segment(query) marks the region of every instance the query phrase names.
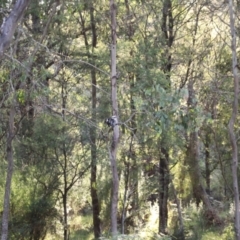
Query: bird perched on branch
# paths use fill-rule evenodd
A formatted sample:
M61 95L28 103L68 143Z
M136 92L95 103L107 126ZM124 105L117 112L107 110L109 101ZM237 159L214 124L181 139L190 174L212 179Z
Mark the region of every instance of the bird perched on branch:
M112 117L106 119L105 122L109 127L113 127L117 125L118 123L118 121L117 116L113 115Z

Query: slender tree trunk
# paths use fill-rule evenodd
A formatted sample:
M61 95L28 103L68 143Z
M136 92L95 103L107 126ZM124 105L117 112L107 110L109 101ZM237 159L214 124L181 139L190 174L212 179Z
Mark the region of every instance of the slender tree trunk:
M112 236L115 237L117 236L117 224L118 202L119 179L118 175L116 157L117 155L117 151L119 139L119 125L117 125L113 127L113 137L111 146L109 154L110 154L110 158L112 173L112 178L113 184L112 188L111 211L111 228ZM116 60L116 8L117 8L116 4L114 0L110 0L111 27L111 47L110 45L111 53L111 88L112 112L117 118L118 120L118 113L117 90L117 83Z
M162 233L166 234L167 225L168 217L168 210L167 206L169 186L169 174L168 170L169 170L168 166L169 162L169 157L168 152L165 147L161 147L160 157L159 166L159 232Z
M130 170L130 163L128 157L125 161L124 159L124 186L123 203L121 221L121 233L124 234L125 232L125 223L127 208L127 202L129 198L128 197L129 180ZM122 157L125 158L125 156Z
M97 158L96 135L96 129L92 127L90 130L91 146L91 177L90 182L91 186L91 193L93 212L92 211L93 217L93 221L94 235L95 239L98 239L101 235L101 231L100 208L100 204L97 191ZM95 65L93 54L95 49L97 45L97 35L96 24L94 14L93 0L89 4L90 20L92 36L91 47L92 47L92 51L90 51L90 46L88 42L88 40L85 29L85 22L82 16L81 15L82 22L82 26L84 30L84 36L85 44L88 54L89 61L90 61L92 65ZM97 115L96 114L97 102L96 87L97 83L96 72L95 68L91 69L92 92L92 121L95 122L96 120Z
M64 234L64 240L67 240L68 238L68 222L67 207L68 189L67 174L68 174L67 170L68 162L67 155L66 144L64 141L62 146L63 154L63 161L64 161L62 166L63 174L63 183L64 187L62 195L63 204L64 216L64 227L63 232L64 230L63 236ZM62 88L61 94L62 104L62 120L65 121L66 119L65 112L67 100L66 84L67 84L63 79L61 88ZM63 128L63 134L66 132L65 128Z
M91 127L90 131L91 149L91 176L90 181L91 193L93 212L92 211L93 216L93 220L94 236L97 240L101 235L101 231L100 208L101 210L100 202L98 197L97 188L97 158L96 135L96 131L95 127ZM95 19L94 14L93 0L89 4L90 20L92 36L91 46L93 51L90 51L90 46L87 35L87 31L85 25L85 20L80 11L80 16L84 39L85 45L88 55L89 62L93 65L95 65L94 56L93 57L94 50L97 45L97 32ZM97 79L95 67L91 69L92 92L92 121L95 122L97 118L97 113L96 115L97 107L97 95L96 91Z
M97 240L101 235L101 231L100 210L100 203L98 198L97 189L97 157L96 136L96 129L92 128L90 133L91 139L91 195L92 199L93 215L93 217L94 235ZM97 103L96 88L97 81L96 80L96 73L95 69L91 69L92 89L92 120L96 122L96 107Z
M90 133L91 137L91 195L92 199L93 215L93 219L94 233L95 239L98 239L101 235L101 231L100 210L100 203L98 198L97 189L97 157L96 136L96 129L92 128ZM97 100L96 89L97 81L96 76L96 72L95 68L91 68L92 90L92 119L95 123L96 119L96 114ZM94 9L91 1L90 12L91 25L92 37L92 52L93 52L97 45L97 40L96 25L94 17ZM91 64L95 65L94 59L93 58Z
M240 215L239 196L238 175L238 171L237 173L238 165L238 149L237 140L234 131L234 126L236 122L238 113L238 102L239 88L238 65L237 59L236 42L236 36L235 21L234 10L233 1L229 0L229 5L230 23L232 42L231 41L232 57L232 70L234 81L234 97L231 117L229 121L228 128L232 150L232 167L233 187L234 191L235 211L235 218L234 222L235 230L235 235L237 240L240 240Z
M12 143L14 136L15 132L14 131L14 118L16 113L15 110L15 104L13 103L10 110L9 117L8 127L7 138L7 150L6 148L7 154L7 162L8 164L6 182L5 189L4 202L2 220L2 229L1 240L7 240L8 238L8 226L10 210L10 203L11 185L12 177L14 165L13 158L13 148Z
M170 179L171 184L174 197L175 201L177 205L178 215L179 225L178 232L175 233L176 237L176 239L181 240L185 240L184 227L184 223L182 214L181 205L179 199L178 199L176 190L173 182L171 178ZM170 172L169 170L168 172Z
M206 185L208 192L209 195L210 193L210 189L211 191L210 186L211 188L210 184L211 180L210 179L211 174L210 165L210 149L209 151L210 145L210 135L207 131L205 141L206 141L205 144L205 171Z
M170 174L168 165L169 163L169 158L168 149L166 145L166 140L168 133L164 130L162 137L159 141L160 150L159 165L159 190L158 194L159 206L159 225L158 229L159 233L167 233L168 212L167 201L168 203L169 179ZM171 49L174 39L174 31L173 33L174 21L172 7L172 0L163 0L162 18L161 27L164 40L165 40L164 46L164 53L166 60L162 66L162 70L165 74L165 75L169 82L169 88L165 90L169 91L171 87L171 81L170 77L172 66L172 57L170 49Z
M66 187L64 184L64 191L62 196L63 206L63 221L64 227L63 225L64 229L63 230L64 240L67 240L68 238L68 223L67 208L67 194Z
M130 101L131 114L132 118L130 122L131 129L131 140L129 152L129 156L132 161L132 166L129 168L133 170L131 172L130 170L131 176L131 189L133 193L132 196L132 203L131 201L132 206L132 210L133 214L137 213L138 212L139 204L138 185L138 166L137 162L136 153L134 145L134 141L137 131L136 119L136 115L135 114L136 110L133 93L135 88L134 74L130 74L129 76L130 84Z
M68 192L67 180L66 163L67 159L64 155L65 160L64 158L64 187L62 195L63 211L63 223L64 227L63 232L64 240L68 240L68 230L69 232L68 223L68 215L67 208Z

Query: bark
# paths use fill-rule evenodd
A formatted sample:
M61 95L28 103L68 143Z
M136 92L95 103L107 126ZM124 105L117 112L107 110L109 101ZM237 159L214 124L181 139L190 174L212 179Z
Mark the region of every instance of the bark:
M239 198L238 175L238 170L237 172L238 164L238 148L236 136L234 130L234 126L236 122L238 113L238 100L239 88L238 67L237 69L238 61L237 63L236 36L235 21L234 10L233 1L229 0L229 8L230 20L231 38L232 60L232 69L234 84L234 97L232 110L232 114L228 124L228 130L230 138L230 140L232 148L232 167L233 187L234 191L235 213L235 218L234 222L235 232L235 236L237 240L240 240L240 213Z
M210 134L208 133L206 133L205 151L205 171L206 185L208 193L210 193L210 186L211 188L210 184L211 182L210 175L211 177L210 161L210 149L209 151L210 145Z
M101 236L101 232L100 223L101 225L100 216L100 203L98 198L97 189L97 157L96 136L96 130L95 128L91 130L90 134L91 138L91 195L92 199L93 215L93 219L94 235L97 240ZM91 70L92 86L92 117L93 121L96 121L96 106L97 102L96 91L96 72L93 68L93 70Z
M97 158L96 135L96 128L91 127L90 131L91 151L91 176L90 180L91 194L93 213L92 211L93 217L93 221L94 235L95 239L101 238L101 229L100 208L101 210L100 202L98 197L97 188ZM81 24L85 45L87 52L89 61L93 66L95 65L94 58L92 56L97 45L97 32L95 19L94 14L94 9L92 1L89 4L90 21L91 27L92 36L91 45L90 45L88 40L87 33L88 29L85 25L85 20L81 12L80 13ZM95 122L97 117L96 113L97 107L97 95L96 88L97 82L96 69L92 67L91 71L92 91L92 121ZM92 52L90 49L91 46Z
M4 22L3 23L0 30L1 30L0 37L0 57L1 59L4 53L4 52L8 47L9 46L17 26L17 25L21 19L25 11L29 5L31 1L29 0L17 0L11 12Z
M167 60L165 64L163 65L162 69L165 74L168 74L169 78L172 66L172 56L169 50L172 46L174 41L174 33L173 29L174 23L174 19L172 13L172 1L170 0L164 0L163 4L163 8L162 13L163 14L162 19L162 31L164 38L166 42L165 52L164 53Z
M67 240L68 238L68 221L67 208L68 188L68 180L67 178L68 172L67 170L68 166L67 151L65 141L62 145L63 157L63 164L61 165L63 169L63 185L64 185L62 194L63 208L64 212L63 221L64 225L63 232L64 240ZM67 100L66 84L67 84L63 79L61 89L62 108L62 120L65 121L66 119L65 112ZM63 129L63 135L66 129Z
M121 225L121 233L124 234L125 234L125 224L127 209L127 203L129 199L128 194L129 181L130 175L130 164L129 159L128 159L124 161L124 189L123 204L122 208ZM124 155L123 158L125 157Z
M62 195L63 211L64 209L63 213L64 211L63 224L64 224L63 228L64 234L63 232L64 240L68 240L68 223L67 208L67 195L66 186L64 186L64 194Z
M129 152L129 156L131 160L132 164L131 169L132 169L131 174L131 183L133 193L132 196L132 211L134 212L138 212L139 204L138 185L138 166L137 162L136 153L134 145L134 140L136 136L137 130L136 117L135 112L136 114L136 109L134 99L134 95L133 95L135 88L135 78L134 74L129 73L130 89L130 102L131 114L132 118L130 122L131 132L131 140ZM131 51L129 56L133 57L133 55ZM129 31L130 33L130 29L129 27ZM130 37L132 37L131 34Z
M91 193L93 212L93 221L94 233L95 239L98 239L101 235L101 231L100 210L100 203L98 198L97 189L97 157L96 136L96 129L92 128L90 133L91 139ZM96 88L97 82L96 73L96 69L92 67L91 71L92 87L92 119L94 123L96 120L96 113L97 101ZM96 26L94 16L94 9L91 2L90 11L91 26L92 36L92 50L93 52L95 47L96 49L97 41ZM93 58L91 62L94 66L95 64Z
M168 166L169 162L169 157L168 152L165 147L161 147L160 157L159 166L159 233L162 233L167 234L166 228L167 230L168 214L168 206L167 208L169 185L169 170Z
M14 129L14 119L16 112L14 102L10 110L9 117L8 127L7 138L7 150L6 148L7 154L7 162L8 164L6 181L4 198L4 202L2 220L2 227L1 240L7 240L8 238L8 227L10 208L10 203L11 185L13 170L14 166L13 157L13 149L12 142L15 134Z
M199 205L200 201L202 201L204 205L205 217L206 222L209 224L220 224L221 222L216 212L212 206L210 202L207 194L205 190L204 186L202 182L202 178L199 163L199 147L198 134L196 130L192 130L189 135L188 142L188 144L186 154L186 162L187 164L189 169L189 173L191 181L193 193L193 197L195 198L197 206ZM189 96L188 99L188 106L189 112L196 107L196 103L194 103L194 98L195 96L193 86L193 80L190 80L188 87ZM190 79L195 79L192 75Z
M116 160L119 137L119 125L115 125L113 129L113 135L112 142L109 154L110 154L110 158L112 174L112 178L113 184L112 188L111 211L111 228L112 236L115 237L117 236L117 222L118 202L119 180L119 178L117 168L117 158ZM111 47L110 45L111 53L111 90L112 110L112 114L118 117L118 113L117 90L117 83L116 60L116 8L117 8L116 4L114 0L110 0L111 27Z
M68 223L67 206L68 189L67 182L67 174L66 170L67 166L67 159L66 155L65 146L63 146L64 148L64 170L65 168L64 175L64 186L62 198L63 202L64 218L64 230L63 228L64 232L63 234L64 236L64 240L67 240L68 238Z
M183 217L182 214L181 205L179 199L178 199L176 190L173 182L171 178L170 179L171 184L174 197L177 207L178 215L179 225L178 232L175 233L176 239L181 240L185 240L184 225Z
M198 141L198 137L197 132L194 131L190 133L189 138L189 142L187 148L186 157L186 161L188 165L189 169L189 172L191 180L193 193L193 196L196 202L197 206L199 206L199 204L203 198L204 195L206 195L203 185L201 182L201 176L199 164L198 162L199 158Z
M209 198L205 190L204 186L202 182L202 178L199 165L199 149L198 136L197 132L194 131L190 133L189 140L189 144L187 148L187 154L186 161L188 165L189 169L189 172L191 180L193 192L193 195L196 201L196 204L199 205L200 201L202 201L204 205L204 213L205 219L208 224L221 224L221 221L218 216L216 212L212 206L209 200Z
M165 234L167 233L168 211L167 203L168 201L168 195L169 187L168 189L169 181L169 157L168 150L166 144L167 132L165 131L162 138L159 142L160 147L159 170L159 190L158 194L159 202L159 226L158 231ZM169 91L171 86L171 81L170 77L172 66L172 56L170 50L173 44L174 40L174 33L173 29L174 25L174 20L172 10L172 0L164 0L163 3L162 18L161 27L163 36L165 40L164 53L164 57L166 57L166 60L162 66L162 69L166 77L169 82L167 91Z

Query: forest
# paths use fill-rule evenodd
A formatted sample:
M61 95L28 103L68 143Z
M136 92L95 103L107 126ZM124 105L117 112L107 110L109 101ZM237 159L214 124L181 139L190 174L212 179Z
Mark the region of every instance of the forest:
M0 0L0 228L1 240L91 240L95 239L156 240L240 240L240 216L238 160L240 131L238 110L239 101L240 11L240 0L234 0L40 0Z

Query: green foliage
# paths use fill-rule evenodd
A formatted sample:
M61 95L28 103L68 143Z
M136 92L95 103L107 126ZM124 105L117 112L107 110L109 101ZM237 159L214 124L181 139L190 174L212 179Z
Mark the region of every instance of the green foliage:
M33 183L37 183L35 179L32 179L30 175L26 178L23 178L21 172L16 172L13 181L12 185L11 202L11 218L9 223L10 239L27 239L31 238L38 239L42 239L46 234L46 232L54 229L54 225L52 223L59 216L55 208L55 202L53 194L46 194L45 189L38 185Z
M172 16L174 20L173 33L175 38L172 46L168 42L171 33L171 26L163 28L163 3L168 1L117 1L118 7L117 52L119 113L121 124L121 138L119 146L118 163L120 179L119 215L121 215L125 192L127 197L126 204L129 208L137 202L131 213L136 226L125 226L130 235L120 235L118 239L170 239L170 236L158 236L158 209L153 210L146 201L149 195L159 190L159 160L161 156L161 147L165 148L169 154L168 165L175 189L184 209L184 220L187 239L233 239L232 218L227 220L227 226L220 232L205 225L201 207L198 210L192 202L192 184L189 175L190 170L186 162L186 150L189 144L189 133L198 132L198 162L201 170L203 186L205 186L207 150L209 154L210 177L212 192L219 197L231 198L230 144L226 127L230 116L233 86L230 72L231 68L231 55L229 47L229 34L223 22L229 22L221 8L208 12L210 4L196 1L192 5L187 1L169 1L173 6ZM108 1L66 1L60 5L45 0L32 2L22 20L23 24L17 31L10 51L3 60L0 72L0 160L1 173L0 184L1 205L3 200L6 170L6 144L8 113L14 96L16 99L16 116L14 120L14 161L15 173L12 184L11 221L11 239L40 238L55 228L60 231L50 236L62 238L62 224L56 222L57 213L54 208L56 199L65 184L73 183L73 190L69 191L68 202L77 212L86 202L91 202L88 173L81 178L81 173L91 162L92 149L96 152L97 173L97 181L92 183L101 204L101 216L103 232L109 234L112 177L108 151L111 144L112 131L104 125L104 119L111 115L111 89L109 73L109 24L110 18ZM74 217L70 224L70 237L74 239L92 239L91 206L90 213ZM168 233L174 235L177 230L177 211L169 211ZM188 104L190 82L193 83L194 94L191 105ZM10 7L9 1L2 1L2 8ZM97 40L97 48L91 45L95 36ZM96 72L96 87L92 83L92 78ZM169 191L169 200L175 199L173 192ZM3 9L0 18L7 15ZM93 93L96 89L96 99L93 100ZM92 32L96 25L96 36ZM94 14L94 21L92 21L91 10ZM91 133L96 138L93 142ZM237 124L234 128L239 131Z
M48 197L44 197L42 198L40 197L34 201L31 201L29 206L15 212L12 219L10 223L10 233L11 239L30 239L28 238L40 239L45 236L48 230L52 230L53 226L52 223L57 216L57 212L54 207L55 203Z
M205 222L203 214L204 208L205 207L201 205L201 206L197 208L195 204L191 203L188 207L184 209L184 224L185 222L184 228L186 235L186 239L191 240L203 240L207 239L216 240L220 239L223 240L230 240L234 239L234 234L233 227L232 223L228 223L229 220L224 221L227 223L223 226L222 225L218 226L213 226L209 227L209 225Z
M19 89L17 92L17 99L20 104L24 104L25 100L26 100L25 97L25 91L23 89Z
M221 239L224 240L231 240L235 238L235 234L233 225L231 224L229 224L229 225L225 227L221 236Z
M70 239L76 240L80 239L84 239L89 240L93 239L92 226L92 215L90 214L87 215L75 218L71 221L72 223L70 229Z
M172 238L168 236L162 236L157 234L149 235L141 234L142 233L138 234L131 234L127 235L121 234L117 235L117 237L117 239L122 240L142 240L146 239L153 240L171 240ZM102 237L99 239L104 240L115 240L116 238L108 237Z

